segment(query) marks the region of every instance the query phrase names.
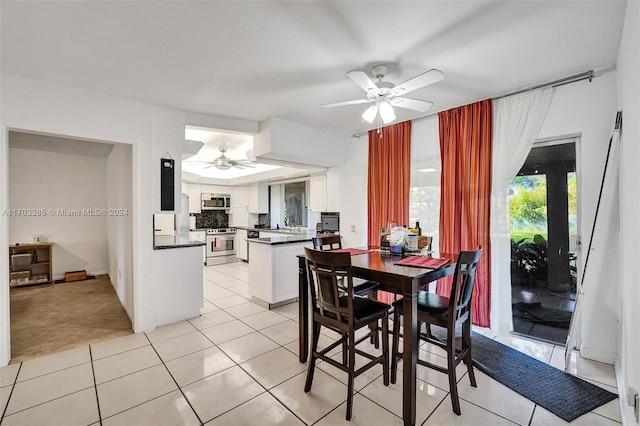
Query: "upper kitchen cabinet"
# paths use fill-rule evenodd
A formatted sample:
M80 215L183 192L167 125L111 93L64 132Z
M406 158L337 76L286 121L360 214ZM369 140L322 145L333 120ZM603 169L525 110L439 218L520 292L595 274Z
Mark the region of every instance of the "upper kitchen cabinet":
M187 184L187 193L189 197L189 213L201 213L201 192L199 184Z
M266 182L259 182L259 183L248 186L248 212L256 214L265 213L269 213L268 192L268 186Z
M233 190L231 201L231 205L233 209L238 208L244 207L246 209L248 206L248 187L244 186L237 186L232 188Z
M232 222L233 226L248 226L249 219L248 214L248 188L245 186L240 186L236 187L232 187L233 191L231 198L231 210Z
M316 212L322 212L327 210L326 195L326 175L321 175L311 176L309 180L309 210Z

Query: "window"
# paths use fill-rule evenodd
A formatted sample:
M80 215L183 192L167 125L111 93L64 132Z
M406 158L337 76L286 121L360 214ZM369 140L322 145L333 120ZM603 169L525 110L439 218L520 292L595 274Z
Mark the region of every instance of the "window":
M284 226L299 226L306 227L308 222L307 219L307 204L306 200L307 188L307 181L288 183L284 184Z
M271 227L307 227L309 221L309 217L307 202L308 192L308 180L297 181L275 184L270 185L269 193L270 201L269 205L270 223Z

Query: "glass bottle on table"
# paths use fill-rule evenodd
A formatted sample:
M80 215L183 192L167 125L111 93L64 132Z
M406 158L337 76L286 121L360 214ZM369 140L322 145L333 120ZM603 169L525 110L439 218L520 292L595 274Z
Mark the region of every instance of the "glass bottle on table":
M416 227L418 236L421 236L422 235L422 231L419 225L419 221L416 221Z

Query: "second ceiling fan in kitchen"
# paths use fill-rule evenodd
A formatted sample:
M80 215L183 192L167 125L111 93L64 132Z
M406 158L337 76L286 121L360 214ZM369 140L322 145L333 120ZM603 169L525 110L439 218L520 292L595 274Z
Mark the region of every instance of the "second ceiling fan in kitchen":
M219 148L218 148L221 154L220 156L212 160L200 160L186 161L195 164L208 164L203 168L215 167L220 170L227 170L233 167L242 169L247 168L254 168L254 166L247 164L251 161L247 159L233 160L229 158L225 155L227 148L224 143L220 143Z
M350 71L345 74L366 92L366 98L320 105L325 108L366 103L374 103L361 115L364 120L372 124L376 117L381 120L385 125L396 119L394 107L399 107L421 112L425 112L432 106L434 102L403 97L408 93L439 81L443 79L443 73L435 69L429 70L398 85L383 80L389 69L386 65L377 65L372 68L372 74L377 79L376 83L365 73L361 71Z

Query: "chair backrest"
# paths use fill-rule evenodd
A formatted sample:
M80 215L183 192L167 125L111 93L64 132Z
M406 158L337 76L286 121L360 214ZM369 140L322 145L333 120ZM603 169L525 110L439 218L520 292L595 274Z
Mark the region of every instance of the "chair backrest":
M482 249L480 245L476 251L461 251L459 255L451 287L448 316L450 321L449 326L465 321L469 318L471 307L471 301L477 268Z
M319 250L329 250L340 249L342 248L341 241L341 237L337 235L331 235L333 236L316 237L312 239L314 249Z
M309 287L311 292L312 304L322 315L343 322L349 322L353 317L353 280L351 272L351 255L347 252L335 252L310 249L305 247L305 252ZM346 289L346 298L344 293ZM339 283L341 281L345 284Z

